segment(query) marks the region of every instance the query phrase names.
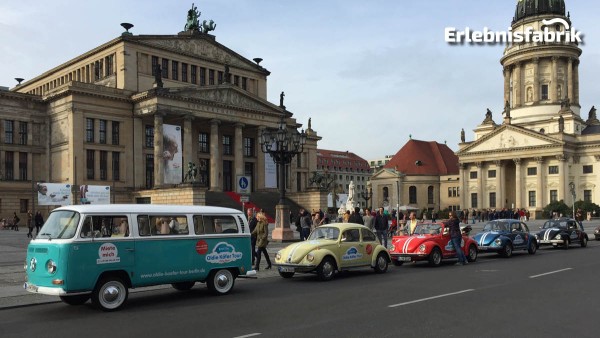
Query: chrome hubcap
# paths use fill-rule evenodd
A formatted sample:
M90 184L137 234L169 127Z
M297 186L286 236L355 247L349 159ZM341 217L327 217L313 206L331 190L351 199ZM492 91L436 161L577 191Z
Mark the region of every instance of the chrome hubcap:
M120 291L117 287L113 286L109 286L104 289L103 295L103 299L108 303L112 303L116 301L119 297L120 293Z
M227 286L229 282L229 278L223 274L221 274L217 276L217 278L216 283L218 287L223 288Z

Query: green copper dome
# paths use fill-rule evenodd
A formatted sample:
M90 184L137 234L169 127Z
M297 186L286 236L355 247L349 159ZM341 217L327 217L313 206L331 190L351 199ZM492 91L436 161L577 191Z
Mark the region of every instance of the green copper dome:
M513 19L513 23L525 18L539 15L548 14L554 14L562 16L565 16L565 4L564 0L518 0L516 8L515 15Z

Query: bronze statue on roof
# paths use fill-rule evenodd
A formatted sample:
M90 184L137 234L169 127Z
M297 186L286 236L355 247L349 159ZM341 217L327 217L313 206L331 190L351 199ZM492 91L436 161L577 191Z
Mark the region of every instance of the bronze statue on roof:
M192 7L192 8L188 11L186 24L184 28L185 31L199 31L200 29L199 18L201 14L197 9L193 2Z

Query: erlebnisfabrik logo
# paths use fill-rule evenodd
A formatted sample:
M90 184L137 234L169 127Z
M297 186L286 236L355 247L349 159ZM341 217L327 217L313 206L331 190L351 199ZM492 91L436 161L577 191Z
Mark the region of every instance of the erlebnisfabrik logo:
M584 35L573 27L571 28L569 23L565 20L561 18L554 18L549 20L547 19L542 20L543 30L535 30L531 27L528 27L523 30L515 31L510 28L505 31L494 31L485 26L482 30L473 30L466 26L464 30L458 30L454 27L446 27L444 36L447 43L452 44L462 44L466 43L473 44L524 43L534 42L557 43L583 43L583 39ZM548 28L554 25L562 25L564 29L551 30Z

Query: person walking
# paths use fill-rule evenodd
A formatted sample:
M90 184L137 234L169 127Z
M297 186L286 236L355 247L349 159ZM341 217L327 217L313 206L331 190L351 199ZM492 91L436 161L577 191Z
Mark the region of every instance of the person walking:
M13 230L15 231L19 231L19 227L18 222L19 224L20 219L17 215L15 211L14 213L13 220Z
M35 220L36 236L38 235L40 230L43 225L44 221L43 217L40 211L37 211L35 217L34 222Z
M259 271L261 258L261 253L263 253L267 262L267 266L266 269L271 269L271 261L266 248L268 244L268 224L267 219L264 213L260 212L256 215L257 221L256 228L252 232L253 235L256 235L257 240L256 245L257 249L256 256L256 264L253 268L257 271Z
M364 225L364 222L363 218L360 214L360 209L359 207L355 207L354 211L349 218L349 223L352 223Z
M252 261L252 265L256 264L255 263L256 257L256 249L257 237L253 232L256 227L257 223L258 222L256 216L255 218L254 209L252 208L248 208L247 211L247 215L249 227L250 232L252 233L251 238Z
M458 262L456 265L467 265L468 263L466 258L463 252L461 247L462 235L460 227L460 222L457 216L455 211L451 211L449 214L449 220L445 224L449 229L450 238L453 245L457 254Z
M33 232L34 225L33 220L33 214L31 210L28 210L27 215L27 224L28 230L27 237L29 238L33 238L32 232Z
M375 218L375 227L377 234L378 239L381 244L387 249L388 233L389 224L388 223L388 216L384 212L384 208L380 207L377 214Z
M366 208L365 211L363 218L363 224L373 231L374 229L374 218L371 214L371 213L370 209Z
M312 222L310 215L307 210L301 209L300 221L301 231L301 240L306 240L310 234Z

